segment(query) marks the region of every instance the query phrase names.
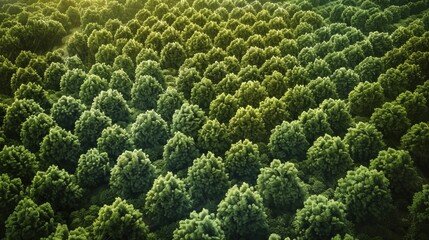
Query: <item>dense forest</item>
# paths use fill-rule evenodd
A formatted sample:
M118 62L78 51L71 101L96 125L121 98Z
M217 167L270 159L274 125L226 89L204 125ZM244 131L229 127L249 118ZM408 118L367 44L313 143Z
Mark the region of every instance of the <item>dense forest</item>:
M0 239L152 239L251 239L308 239L312 240L429 239L429 0L44 0L0 0Z

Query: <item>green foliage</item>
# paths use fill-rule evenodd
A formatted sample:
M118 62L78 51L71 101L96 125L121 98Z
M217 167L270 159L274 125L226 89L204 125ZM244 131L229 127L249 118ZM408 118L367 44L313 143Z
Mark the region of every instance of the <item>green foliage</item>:
M236 113L238 109L238 101L236 97L230 94L221 93L210 103L210 107L209 114L210 119L217 119L219 122L224 123L228 123L230 120Z
M40 157L43 161L42 166L46 168L51 164L55 164L72 172L75 170L81 150L80 147L80 142L77 136L65 130L58 126L55 126L50 129L48 134L44 138L40 145Z
M220 156L224 155L225 151L230 147L231 141L227 126L223 123L221 123L216 119L212 120L208 120L201 128L198 133L198 139L197 144L201 150L206 152L210 151L214 153L215 155Z
M115 59L113 64L112 67L115 72L117 71L121 71L125 72L130 79L135 79L135 65L133 61L128 55L122 54L123 55L118 55ZM112 76L113 78L113 74L112 72Z
M381 107L385 100L383 89L380 84L376 82L372 83L365 81L367 82L362 82L357 85L350 93L348 97L350 112L353 115L368 117L374 112L374 109Z
M125 122L129 119L130 111L126 102L121 93L116 90L110 89L106 91L101 91L99 95L94 98L92 105L92 109L100 110L102 112L111 119L113 123L121 122Z
M112 190L118 195L123 198L137 198L140 194L145 193L150 189L156 176L155 175L155 169L150 160L147 154L140 150L136 150L132 151L126 151L119 156L116 164L111 171L111 175L109 183Z
M48 240L67 239L79 239L84 240L89 239L89 234L85 228L79 227L71 231L70 232L66 224L58 224L54 232L46 238L41 238L44 240Z
M353 120L348 110L348 107L344 100L325 99L319 106L327 116L327 120L334 134L340 136L344 136L346 133L348 128L352 126Z
M192 89L194 84L201 81L201 77L199 72L194 68L181 68L179 72L179 75L176 82L177 90L182 93L186 99L189 99L191 95L191 91Z
M215 90L214 85L211 80L206 78L202 78L200 82L194 84L194 85L191 91L191 94L189 99L190 103L197 105L202 109L208 112L211 101L216 97L216 93Z
M123 153L126 150L131 150L133 147L133 143L130 137L130 135L126 130L122 128L118 125L115 124L111 126L104 129L101 134L100 138L97 139L97 148L102 152L106 152L110 159L110 163L115 162L119 155Z
M81 101L70 96L61 96L56 103L54 103L50 111L53 118L58 125L63 128L67 130L73 130L75 127L75 123L80 117L86 108L81 102Z
M184 95L175 88L169 87L161 94L160 94L157 102L156 105L157 106L156 111L160 114L163 119L170 123L172 122L172 118L175 111L175 110L180 108L184 102Z
M329 186L335 186L338 179L345 176L347 171L353 169L353 161L348 152L348 146L344 143L342 141L340 137L332 137L326 133L324 136L319 137L309 149L308 148L307 155L306 166L315 177L320 179Z
M154 77L147 75L138 76L131 90L132 105L136 108L140 110L146 110L155 109L159 96L163 91L163 87Z
M20 66L12 76L10 79L10 84L12 92L14 92L22 85L20 84L25 84L31 82L39 84L42 84L42 80L35 70L29 67L21 68Z
M16 70L16 66L8 59L3 56L0 56L0 63L1 61L0 68L0 84L2 87L0 91L1 94L11 95L12 91L10 82L11 80L12 75L14 74Z
M285 121L280 125L276 126L272 131L269 142L268 147L273 157L282 161L286 161L294 159L301 161L305 159L305 155L309 147L310 147L303 130L302 126L297 121L289 122Z
M102 184L107 182L110 169L108 154L104 152L100 152L96 149L89 149L86 153L81 155L78 161L78 164L76 170L76 178L77 182L81 187L86 188L92 188L100 186Z
M88 74L80 88L79 96L82 102L88 106L92 104L94 98L99 95L100 92L103 91L108 90L108 84L107 80L96 75L90 74Z
M190 56L192 56L197 53L205 53L209 51L212 47L212 43L210 37L204 33L202 33L198 31L197 31L187 40L186 44L186 48L189 55Z
M373 124L368 123L358 122L355 127L350 128L345 136L343 141L348 145L348 150L352 158L356 163L365 164L369 163L369 161L377 156L379 151L383 149L385 145L383 141L383 136L381 132L379 132Z
M401 148L408 151L418 167L422 169L422 170L429 169L429 162L427 158L429 152L427 147L429 143L429 124L421 122L423 123L416 124L411 127L406 134L402 136L401 141Z
M389 181L382 172L375 170L371 170L364 166L361 166L352 171L348 171L346 177L342 178L338 181L338 186L335 190L335 198L346 206L348 219L349 219L355 223L360 223L369 221L376 222L381 220L386 217L391 208L391 201L392 203L391 193L389 187Z
M286 108L285 103L275 97L268 98L268 97L263 101L261 102L258 109L264 122L267 131L269 132L284 121L289 120L289 115L285 108Z
M329 239L338 234L342 235L348 232L350 225L346 218L346 207L343 203L330 199L329 199L322 195L313 195L304 202L304 207L297 211L293 224L296 234L303 239Z
M404 135L411 124L409 119L407 117L407 113L404 107L395 103L387 102L380 108L376 108L374 112L371 117L370 121L383 135L386 140L393 141L398 141L402 135Z
M294 213L298 209L302 207L302 204L307 197L308 193L307 188L303 181L298 177L298 171L293 163L288 162L284 163L277 159L274 159L271 163L269 167L262 168L257 180L258 191L262 196L264 204L275 212L278 211L286 211L290 213Z
M120 198L116 198L116 200L110 205L106 205L100 208L97 219L94 222L92 226L92 234L95 239L134 239L146 239L149 231L147 225L143 222L142 218L142 214L130 204Z
M260 172L260 168L262 167L261 160L262 157L257 145L253 143L247 139L243 141L239 141L231 145L230 149L225 153L225 168L231 179L234 179L240 182L246 182L250 184L255 184L257 177Z
M37 170L38 170L39 164L35 155L28 150L24 146L18 145L13 145L11 146L4 146L0 153L0 173L7 173L10 177L15 178L20 178L24 184L30 183Z
M343 68L336 69L334 73L332 74L330 78L334 83L336 87L338 95L341 99L347 99L347 98L349 94L359 82L360 78L358 74L356 74L353 70L349 69L347 69L343 67Z
M429 199L429 185L426 184L421 191L414 194L413 201L411 206L409 206L410 219L411 223L409 230L409 235L410 239L424 239L429 236L428 227L427 229L429 218L429 205L428 207Z
M46 70L44 74L44 86L49 89L51 89L56 91L60 90L60 82L62 77L68 70L66 66L62 63L53 62L50 65Z
M79 93L81 85L83 84L87 76L87 75L82 69L78 69L77 68L69 70L63 74L60 80L60 89L63 94L71 96L76 98L79 97Z
M54 230L55 226L54 212L51 207L50 203L44 203L40 205L36 204L30 198L25 198L18 203L14 210L5 223L6 227L5 236L6 234L6 239L38 239L42 237L46 237Z
M186 102L179 108L181 109L176 110L173 116L171 129L173 133L179 131L188 136L192 137L196 139L198 135L198 130L203 126L206 121L206 117L204 112L198 105L192 104Z
M42 108L34 100L30 99L31 100L25 99L17 99L7 108L3 123L3 128L8 137L18 139L21 129L22 125L26 120L29 117L33 115L37 115L44 112Z
M21 86L15 91L14 95L15 99L31 99L38 103L42 108L46 110L50 109L51 105L50 101L48 100L47 93L39 84L30 82L26 84L21 84Z
M39 204L47 202L51 203L53 209L60 211L69 211L78 208L83 196L83 190L76 182L75 176L68 173L64 170L60 169L55 165L51 165L46 171L38 171L35 177L33 178L32 183L29 188L29 197Z
M390 187L392 194L394 198L404 198L410 200L413 194L418 191L421 186L421 180L414 166L414 162L411 158L410 154L406 151L402 150L396 150L392 148L388 148L387 150L383 150L379 152L378 156L370 162L370 169L375 169L383 172L390 183Z
M332 134L333 132L328 121L328 116L323 110L319 109L310 109L307 111L302 112L298 119L298 121L302 127L307 140L310 144L314 142L319 136L323 136L325 134Z
M194 159L199 156L199 152L195 145L194 139L191 137L189 137L178 131L174 133L173 137L168 140L164 147L163 158L165 162L167 170L174 172L184 169L186 169L191 166Z
M147 60L140 62L137 66L135 72L135 76L138 80L140 76L144 76L147 75L152 77L163 87L161 88L165 88L166 86L165 78L161 70L160 64L158 62L151 60Z
M304 111L305 111L316 106L316 104L312 93L310 89L307 87L300 85L298 85L292 88L289 88L281 99L286 105L286 109L289 113L292 119L297 119L300 114Z
M186 58L186 53L183 47L180 43L175 42L171 42L164 46L164 47L161 52L161 57L160 61L161 65L165 68L169 68L178 69L182 65Z
M320 104L323 100L328 99L338 99L338 95L336 89L336 85L329 79L331 78L324 78L318 77L317 79L313 80L308 84L308 88L310 89L313 94L316 104Z
M424 95L416 91L415 92L405 91L404 91L396 98L395 102L405 108L407 114L407 118L410 120L411 124L415 124L421 122L423 122L429 119L427 115L429 113L428 110L429 103L428 105L427 100Z
M250 106L254 107L258 107L260 102L264 100L268 95L268 94L265 88L257 81L249 81L247 82L243 82L235 93L234 95L238 101L239 105L239 106L243 107Z
M404 73L398 69L392 68L390 68L384 73L379 76L377 81L378 81L383 88L385 97L389 100L393 100L400 94L406 90L409 84L409 83Z
M169 129L167 123L163 120L159 114L152 110L151 110L137 116L136 121L132 124L131 129L131 137L134 143L136 148L140 148L144 150L156 148L153 157L149 151L148 153L152 159L157 159L158 153L162 152L162 147L167 141L169 137Z
M245 108L241 107L237 110L236 114L230 119L229 124L229 129L232 141L237 141L247 139L258 143L261 142L266 142L267 136L265 129L265 125L259 110L250 106L246 106Z
M224 199L219 203L217 211L217 218L221 221L221 226L225 233L226 239L265 239L268 235L268 230L267 217L262 198L258 192L256 191L246 183L244 183L239 187L236 185L229 189Z
M189 218L179 222L179 225L176 229L173 234L173 240L186 239L200 239L213 240L224 239L225 237L224 231L222 230L221 225L219 219L216 218L214 214L210 214L207 209L203 209L202 211L198 213L195 211L191 212Z
M191 209L191 200L185 188L185 183L169 171L165 176L159 176L154 182L153 186L146 195L145 208L146 213L153 223L157 225L165 225L180 219L188 214Z
M112 122L110 118L105 115L104 113L97 109L90 109L92 110L87 110L82 113L80 117L76 122L75 127L75 133L79 140L81 144L82 149L85 150L96 147L97 140L101 135L103 130L108 127L111 126Z
M121 93L124 99L126 100L130 100L131 98L131 91L133 84L133 83L130 78L124 70L120 69L113 72L109 83L109 88L112 89L116 90L120 93Z
M50 128L56 125L52 117L43 113L38 114L30 116L22 125L21 131L20 136L21 134L21 140L25 148L26 148L32 152L38 152L40 148L40 145L43 139L49 132Z

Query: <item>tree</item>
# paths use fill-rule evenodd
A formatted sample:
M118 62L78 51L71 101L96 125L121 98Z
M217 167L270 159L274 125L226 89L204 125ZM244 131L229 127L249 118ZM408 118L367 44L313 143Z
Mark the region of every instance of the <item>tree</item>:
M267 96L268 98L268 94L265 88L266 87L261 86L260 82L256 81L249 81L247 82L243 82L235 93L234 95L237 100L238 100L239 106L243 107L250 106L254 107L258 107L261 101L262 102Z
M180 221L178 227L174 230L173 235L173 240L186 239L194 239L192 238L201 239L213 240L220 239L224 239L225 237L224 231L222 230L220 221L216 217L213 213L211 215L207 209L202 209L202 211L198 213L195 211L191 212L189 218Z
M231 141L227 126L223 123L221 123L216 119L212 120L208 120L201 128L198 133L198 139L197 144L202 151L206 152L210 151L219 156L223 156L226 150L230 147Z
M109 83L109 88L117 91L122 94L123 98L126 100L130 100L131 98L131 91L133 84L128 74L121 69L120 69L113 72Z
M407 113L404 107L395 103L387 102L380 108L376 108L374 112L371 117L370 122L382 133L384 138L389 141L396 142L401 138L401 136L405 134L407 130L410 126L410 121L407 117Z
M287 89L287 79L280 72L276 71L275 71L270 75L266 75L263 80L261 84L265 88L267 92L269 97L273 97L280 98L283 96Z
M81 102L81 101L70 96L61 96L56 103L54 103L50 111L53 118L58 125L66 130L73 130L75 127L75 122L80 118L81 114L85 111L86 107Z
M210 104L209 117L212 119L217 119L219 122L224 123L228 123L230 120L236 113L238 109L238 101L236 97L230 94L220 93Z
M18 204L22 197L24 192L24 188L22 182L20 178L12 178L7 174L0 174L0 198L2 199L0 203L0 222L5 223L8 216L13 212L13 208ZM3 223L1 227L0 225L0 229L4 234L5 230L5 227Z
M314 97L316 104L320 104L323 100L328 99L338 99L338 95L336 90L336 86L331 79L326 77L324 78L319 77L316 79L311 81L308 85L308 87L311 91Z
M179 69L180 67L186 59L186 53L183 47L180 43L175 42L171 42L164 46L164 47L161 52L161 65L165 68Z
M126 150L131 150L133 147L133 143L131 139L130 135L127 131L116 124L106 128L102 131L101 135L97 140L97 149L108 154L111 163L115 162L119 155L120 155Z
M51 89L56 91L60 90L60 81L62 77L68 70L66 66L62 63L53 62L50 65L46 70L44 74L44 86L49 89Z
M217 218L220 220L222 229L225 231L225 235L227 239L265 239L268 235L268 230L267 217L261 196L254 188L249 186L246 182L239 187L236 185L229 189L224 199L219 203L217 211Z
M429 169L429 162L427 157L429 153L427 147L429 143L429 125L423 122L418 124L413 125L401 139L401 148L408 151L418 167L423 171Z
M191 166L194 159L199 156L199 152L192 137L189 137L178 131L179 132L175 132L173 137L169 139L164 147L163 158L165 162L166 166L169 171L176 172L180 170L186 169Z
M210 38L207 34L199 32L200 31L195 31L192 36L188 39L186 46L187 51L190 57L198 53L207 53L212 47L212 43Z
M374 57L370 56L371 57L367 57L357 65L354 69L354 70L360 77L361 81L367 81L372 83L376 81L380 74L384 73L384 66L382 61L381 58Z
M16 67L10 60L3 56L0 56L0 85L3 87L0 91L0 93L8 95L11 95L12 91L10 82L13 75L16 71Z
M189 98L190 103L197 105L202 109L208 112L211 101L215 98L216 94L214 87L214 85L211 80L204 77L205 78L202 78L200 82L196 83L194 83L194 85L191 91L190 100Z
M69 70L63 75L62 76L60 80L60 89L63 94L71 96L77 98L79 95L80 88L81 86L84 82L86 78L87 74L81 69L74 68L76 69Z
M37 115L44 112L42 108L34 100L30 99L31 100L25 99L17 99L7 108L3 123L3 128L8 137L15 139L18 139L22 127L22 123L24 123L28 117L33 115Z
M80 88L79 95L79 96L81 100L85 105L90 106L92 103L94 98L99 95L101 91L105 91L108 90L108 84L107 80L96 75L92 74L88 74Z
M135 78L135 65L133 60L127 55L123 54L117 56L114 61L112 67L115 72L118 71L122 70L123 71L127 74L129 78L134 80ZM112 76L113 78L113 73Z
M15 99L31 99L33 100L40 105L43 109L48 110L51 108L51 104L48 98L48 93L39 84L30 82L26 84L21 84L21 86L15 91L14 95Z
M348 219L349 219L355 223L360 223L369 221L374 222L381 220L387 215L391 207L391 193L389 187L389 180L384 176L383 172L375 170L371 170L364 166L361 166L352 171L348 171L346 177L339 179L338 186L335 190L335 198L346 206Z
M102 131L106 128L112 125L111 119L104 114L104 113L97 109L90 109L92 110L87 110L82 113L80 117L76 122L75 127L75 133L79 140L81 144L82 149L85 150L96 147L97 140L101 135Z
M342 137L347 133L347 129L354 123L352 118L349 112L348 107L344 100L336 99L326 99L318 106L322 111L326 113L328 122L334 134Z
M101 91L99 95L94 98L92 105L92 109L99 110L112 120L113 123L122 122L127 122L130 116L130 110L126 102L121 93L116 90L110 89L106 91Z
M42 237L46 237L54 230L55 226L54 212L51 207L50 203L46 203L39 205L35 203L29 198L23 198L14 209L12 213L5 222L6 228L5 234L7 239L38 239Z
M377 81L379 82L382 87L383 88L385 97L389 100L393 100L400 94L405 91L408 87L409 83L404 73L398 69L392 68L390 68L384 73L379 76Z
M310 109L307 111L302 112L298 119L298 121L302 127L307 140L310 144L314 142L319 136L323 136L325 134L333 134L333 132L328 121L328 117L326 113L325 113L320 109Z
M169 172L164 176L159 176L154 182L153 186L146 195L145 206L146 213L153 223L157 225L165 225L180 219L188 214L191 209L191 200L185 188L185 183L181 179Z
M267 138L267 133L265 130L265 125L263 120L261 114L258 109L248 106L244 108L243 107L239 108L234 116L230 119L229 124L229 129L231 136L232 141L237 141L247 139L253 141L257 143L262 142L266 142Z
M289 115L285 108L285 103L275 97L268 98L268 96L265 100L260 103L259 107L259 111L264 122L267 132L269 132L276 127L276 126L281 124L282 122L290 119Z
M20 178L24 184L29 184L39 167L39 164L35 155L28 150L22 145L14 145L10 146L4 146L0 153L0 174L6 173L13 178Z
M281 99L286 105L286 109L287 111L290 115L292 119L297 119L301 112L305 111L316 106L313 95L310 89L307 87L300 85L298 85L292 88L289 88Z
M423 122L428 120L427 114L429 109L428 110L429 103L428 105L427 100L424 95L416 91L412 92L408 91L404 91L396 98L395 102L405 108L407 115L407 116L412 124L417 124L415 123Z
M285 121L282 124L277 126L273 129L269 140L268 147L271 153L274 158L279 159L284 162L285 161L295 159L300 161L305 159L305 154L308 148L310 147L305 135L302 127L298 121L289 122Z
M104 63L112 66L115 59L118 55L118 53L115 46L112 44L104 44L106 45L101 45L98 49L97 53L95 55L95 61L98 63Z
M156 108L156 104L160 94L163 92L163 88L159 82L153 77L148 75L138 76L136 80L132 87L131 92L132 103L134 107L143 110L147 110Z
M429 194L429 185L426 184L421 191L414 194L412 205L408 207L410 215L410 219L411 223L408 234L411 239L422 239L426 238L429 234L427 226L429 219L429 214L428 210L429 210L428 204Z
M76 228L76 229L69 231L68 225L64 224L58 224L54 232L53 232L46 238L41 238L44 240L66 239L89 239L89 234L85 228L81 227Z
M176 110L173 116L172 123L172 129L171 127L172 132L179 131L186 135L194 138L195 140L198 136L198 130L203 126L206 121L206 117L203 110L197 105L190 104L186 102L179 108L181 109Z
M52 164L55 164L65 169L73 173L77 165L78 159L81 151L80 146L80 142L78 137L67 131L58 126L55 126L50 129L48 134L44 137L40 145L40 157L43 161L43 167L45 168Z
M175 111L181 107L185 100L183 94L176 89L177 88L168 87L161 95L160 93L156 106L157 106L156 111L160 114L163 119L170 123L172 122L172 118Z
M293 224L296 235L305 239L329 239L338 234L342 235L348 233L350 224L346 218L346 206L341 202L329 199L322 195L313 195L304 202L304 206L302 209L298 210L294 219Z
M360 83L350 92L348 97L350 112L353 115L368 117L373 113L375 109L381 107L385 100L384 96L383 89L380 84L376 82L372 83L366 81Z
M184 97L187 99L189 99L191 95L191 91L193 87L194 84L201 81L201 77L199 72L194 68L181 68L179 72L179 75L176 82L177 88L179 92L183 93Z
M141 213L125 200L122 200L121 198L117 198L111 205L104 205L99 211L97 219L94 222L92 226L92 235L97 239L110 239L108 238L117 239L146 239L149 231L147 225L143 222Z
M39 84L42 84L42 80L35 70L29 67L24 67L26 68L18 68L15 73L14 73L10 79L10 84L12 92L14 92L22 85L20 84L25 84L31 82Z
M375 58L376 57L381 57L387 52L393 48L393 42L391 38L388 33L375 31L376 32L370 32L368 39L370 42L373 48Z
M162 146L164 146L168 139L170 134L168 126L165 120L163 120L159 114L152 110L144 112L138 115L136 121L132 124L131 129L131 137L134 143L136 148L140 148L147 152L152 159L157 159L162 152Z
M277 159L274 159L271 163L269 167L262 168L257 180L257 188L263 199L264 204L275 212L278 211L285 211L293 213L302 206L303 201L307 198L308 193L307 188L303 181L298 177L298 171L293 163L288 162L284 163Z
M256 181L257 177L260 172L262 156L258 148L258 145L254 144L246 138L244 141L239 141L231 145L230 149L225 153L225 167L226 171L231 179L234 179L239 182L246 182L253 185Z
M50 202L54 210L61 211L69 211L78 208L83 196L83 190L76 182L75 176L68 173L64 170L60 169L56 165L52 165L45 171L38 171L29 188L29 196L37 203L42 204L40 203Z
M338 179L345 176L347 171L353 169L353 161L349 154L348 150L348 146L342 141L340 137L332 137L326 133L324 136L320 136L308 150L307 155L306 165L309 171L315 176L320 177L320 180L330 187L332 187L336 185Z
M95 75L101 78L101 79L105 79L107 81L110 79L113 72L111 65L108 65L104 63L96 63L92 65L88 73L89 74Z
M353 70L342 67L343 68L336 69L334 72L330 77L331 81L335 84L338 95L341 99L347 99L347 98L349 94L359 82L360 78L358 74L356 74Z
M370 169L374 169L383 172L390 183L390 188L394 199L403 198L407 200L411 200L413 194L419 190L421 186L421 180L414 166L414 162L411 158L410 154L406 151L402 150L396 150L392 148L388 148L387 150L383 150L379 152L378 156L370 162Z
M96 149L89 149L86 153L81 155L78 161L76 172L76 178L77 182L81 187L86 188L94 188L99 186L107 182L110 169L109 159L107 153L103 152L100 152Z
M189 190L190 195L192 199L195 204L203 204L209 202L213 202L217 203L224 195L227 191L229 187L229 181L228 176L226 172L224 164L221 157L217 157L210 151L206 154L204 154L197 158L193 161L193 165L189 168L188 175L186 180Z
M136 150L132 151L126 151L119 156L116 164L111 170L111 174L109 183L112 190L114 192L118 195L123 198L137 198L140 194L144 194L148 192L152 185L155 178L155 168L152 164L150 160L148 155L141 150Z
M21 134L21 140L25 148L35 153L39 151L41 143L43 139L49 132L50 128L56 125L52 117L43 113L38 114L30 116L22 125Z

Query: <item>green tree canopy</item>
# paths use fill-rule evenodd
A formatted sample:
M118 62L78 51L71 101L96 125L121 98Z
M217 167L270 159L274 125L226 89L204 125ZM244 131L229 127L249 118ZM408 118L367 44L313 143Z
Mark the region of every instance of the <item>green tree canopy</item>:
M197 146L202 150L206 152L210 151L214 153L215 155L219 156L223 156L226 150L230 147L231 141L227 126L223 123L221 123L216 119L212 120L208 120L202 127L199 131L198 134Z
M204 111L197 105L184 102L180 108L180 109L176 110L173 116L172 122L172 126L171 128L172 132L180 131L186 135L192 137L196 139L198 135L198 130L203 126L206 121L206 117Z
M100 92L103 91L108 90L108 84L107 80L96 75L92 74L87 74L87 75L83 83L80 88L79 95L80 98L82 102L88 106L92 104L94 98L99 95Z
M104 205L99 211L97 219L94 222L92 226L92 234L95 239L134 239L146 239L149 231L147 225L143 222L141 213L130 204L120 198L116 198L116 200L110 205Z
M307 87L301 85L297 85L297 86L288 89L281 99L286 105L286 109L289 113L292 119L297 119L298 117L302 112L307 110L316 106L316 104L312 93L310 89Z
M65 94L76 98L77 97L79 96L79 93L81 85L83 84L85 80L87 75L84 71L85 70L74 68L76 69L69 70L63 74L60 80L60 88L61 92Z
M371 117L370 122L382 133L384 138L388 141L397 142L401 137L401 136L405 134L407 130L410 126L410 120L408 119L406 109L400 105L395 103L387 102L382 105L381 109L377 107Z
M50 111L53 118L58 125L66 130L71 130L75 129L75 123L80 117L86 108L84 104L81 103L81 101L70 96L64 96L60 97L56 103L54 103Z
M39 167L39 163L35 155L28 150L22 145L13 145L11 146L4 146L0 153L0 173L4 173L8 174L11 178L20 178L24 184L29 184Z
M123 198L137 198L140 194L145 193L150 189L152 185L155 178L155 169L150 160L147 154L140 150L135 150L133 151L126 151L119 156L116 165L111 169L110 185L111 189L118 195Z
M327 120L334 134L340 136L344 136L346 133L348 128L351 127L354 122L348 110L348 106L344 100L336 99L325 99L318 107L324 111L327 116Z
M412 205L409 208L410 217L411 225L409 231L409 237L413 239L425 238L429 236L429 232L427 227L429 219L429 190L429 185L426 184L421 191L414 194Z
M83 154L80 156L76 170L76 178L77 182L81 187L86 188L92 188L97 187L107 182L110 169L109 159L107 153L103 152L99 152L96 148L88 150L85 154Z
M37 115L44 112L44 110L34 100L30 99L31 100L25 99L17 99L7 108L3 123L3 128L8 137L15 139L18 139L23 124L27 118L33 115Z
M213 213L211 215L207 209L203 209L202 211L198 213L195 211L191 212L189 218L180 221L178 228L175 229L173 233L173 240L186 239L202 239L211 240L224 239L225 237L224 231L222 230L220 222Z
M110 89L106 91L101 91L98 96L94 98L92 105L92 109L96 109L99 110L112 120L113 123L121 122L125 122L129 120L130 110L126 102L121 93L116 90Z
M371 170L364 166L361 166L352 171L348 171L346 177L342 178L338 181L338 186L335 190L335 198L346 206L348 219L349 219L355 223L367 222L366 221L376 222L383 219L391 209L391 201L392 203L391 193L389 187L389 181L385 176L383 172L375 170Z
M144 75L142 76L138 76L132 87L131 91L131 95L132 103L134 107L140 110L146 110L155 109L159 96L163 91L162 85L158 82L156 78L148 75Z
M406 134L402 136L401 141L401 148L408 151L412 157L418 167L424 171L429 169L429 162L427 157L429 152L427 147L429 143L429 124L422 122L423 123L416 124L411 127Z
M258 192L256 191L246 183L244 183L239 187L236 185L229 189L224 199L219 203L217 211L217 218L220 220L222 229L225 231L225 235L227 239L242 239L240 238L265 239L268 235L268 228L267 217L262 198Z
M328 116L323 110L319 109L310 109L307 111L303 111L299 117L298 116L298 121L302 127L307 140L311 145L319 136L323 136L325 134L333 134L333 132L328 121Z
M43 109L48 110L50 109L52 105L51 104L48 98L48 94L46 90L41 86L36 83L30 82L26 84L21 84L21 86L15 91L14 95L15 99L31 99L33 100L40 105Z
M129 133L118 125L116 124L106 128L102 132L101 136L97 140L97 147L101 152L105 152L108 154L111 163L115 162L118 156L126 150L131 150L133 147L133 143Z
M101 135L103 130L108 127L111 126L112 122L110 118L105 115L104 113L97 109L85 110L80 117L76 122L75 127L75 133L79 140L81 144L82 149L85 150L96 147L97 140Z
M246 106L245 108L241 107L238 109L234 116L230 119L229 124L229 129L231 136L232 141L237 141L247 139L256 142L266 142L267 138L267 134L265 130L265 125L263 120L261 114L258 109L250 106Z
M153 186L146 195L145 208L146 213L153 223L157 225L164 225L175 221L187 215L191 209L191 201L185 187L185 183L181 179L169 172L164 176L159 176L154 182Z
M270 152L274 158L279 159L284 162L293 159L301 161L305 159L305 154L310 146L306 138L304 131L302 127L298 121L294 121L290 122L285 121L280 125L276 126L272 131L269 141L268 146Z
M177 88L168 87L161 95L160 93L156 106L157 106L156 111L160 114L163 119L170 123L172 122L172 118L175 111L175 110L180 109L185 100L183 94L176 89Z
M253 143L247 139L243 141L239 141L231 145L230 149L225 153L225 167L226 171L231 179L234 179L240 182L246 182L250 184L255 184L256 180L262 166L261 160L262 157L257 145Z
M169 171L176 172L180 170L186 169L191 166L194 159L199 156L199 152L192 137L187 136L178 131L174 133L173 137L168 140L164 147L163 158L165 162L166 167Z
M50 128L56 125L52 117L43 113L39 113L41 114L30 116L22 125L21 134L21 140L24 146L29 150L35 153L39 151L41 143L43 139L49 132Z
M228 123L230 119L234 116L238 109L238 99L234 96L230 94L221 93L210 103L209 112L209 117L212 119L217 119L219 122L224 123Z
M130 100L131 98L131 91L133 84L133 83L129 76L124 70L120 69L113 72L109 83L109 88L112 89L116 90L120 93L121 93L124 99L126 100Z

